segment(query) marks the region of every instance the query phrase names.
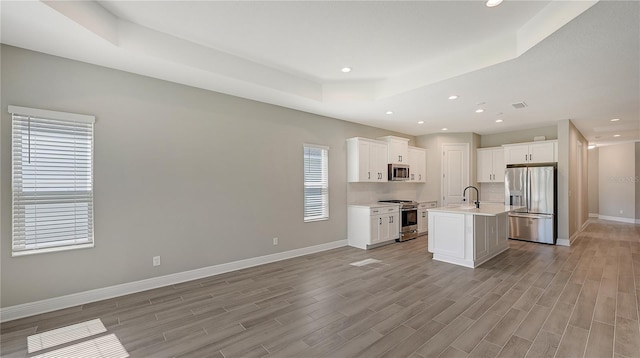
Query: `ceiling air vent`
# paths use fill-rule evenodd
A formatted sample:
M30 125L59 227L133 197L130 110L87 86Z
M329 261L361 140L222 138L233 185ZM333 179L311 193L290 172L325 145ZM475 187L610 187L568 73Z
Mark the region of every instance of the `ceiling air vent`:
M512 103L512 105L515 109L519 109L527 107L527 104L524 102L519 102L515 103Z

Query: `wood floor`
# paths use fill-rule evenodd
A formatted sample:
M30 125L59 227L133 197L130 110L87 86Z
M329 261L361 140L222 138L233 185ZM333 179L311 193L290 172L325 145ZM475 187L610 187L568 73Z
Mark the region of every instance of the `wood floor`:
M271 264L8 322L1 325L1 357L32 357L80 342L76 341L27 354L27 336L81 322L99 318L108 331L79 341L114 334L132 357L422 357L640 357L640 334L638 309L640 302L640 225L593 221L570 248L515 241L510 241L510 250L474 270L431 260L425 237L367 251L346 247ZM359 267L348 264L370 258L382 261Z

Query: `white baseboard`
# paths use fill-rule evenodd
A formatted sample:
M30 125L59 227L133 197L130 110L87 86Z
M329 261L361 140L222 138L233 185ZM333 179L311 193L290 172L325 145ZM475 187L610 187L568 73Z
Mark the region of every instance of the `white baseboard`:
M346 246L348 240L340 240L333 242L252 258L201 268L153 278L111 286L68 295L7 307L0 309L0 322L4 322L30 316L111 298L161 287L220 274L287 259Z
M568 239L562 238L558 238L556 241L556 245L561 246L565 246L569 247L570 245L570 240Z
M598 218L599 216L599 214L597 213L590 213L588 214L589 218Z
M633 224L638 223L636 219L630 218L626 218L610 216L600 215L599 214L598 218L603 220L607 220L620 222L629 223Z

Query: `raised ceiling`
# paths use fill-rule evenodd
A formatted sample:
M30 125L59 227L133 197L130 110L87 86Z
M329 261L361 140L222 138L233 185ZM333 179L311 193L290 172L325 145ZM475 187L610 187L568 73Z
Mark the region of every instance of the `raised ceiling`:
M487 8L482 1L137 1L66 2L62 1L1 1L2 43L287 107L414 135L433 133L446 126L450 132L472 132L487 134L552 125L563 119L571 119L590 142L601 144L640 140L640 3L633 1L505 1L499 7ZM512 103L524 101L528 106L522 109L513 108ZM348 74L340 71L345 65L353 69ZM453 94L460 96L456 101L446 99Z

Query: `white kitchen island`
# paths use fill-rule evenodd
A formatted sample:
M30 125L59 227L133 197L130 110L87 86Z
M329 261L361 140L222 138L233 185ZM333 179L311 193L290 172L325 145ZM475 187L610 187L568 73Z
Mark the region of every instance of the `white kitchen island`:
M500 204L481 204L479 209L472 207L443 207L428 209L428 250L433 253L433 259L472 268L476 267L508 249L508 218L507 213L520 207L507 206Z

